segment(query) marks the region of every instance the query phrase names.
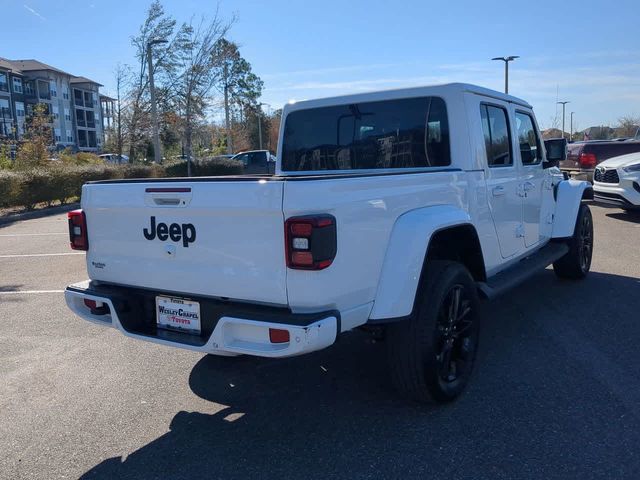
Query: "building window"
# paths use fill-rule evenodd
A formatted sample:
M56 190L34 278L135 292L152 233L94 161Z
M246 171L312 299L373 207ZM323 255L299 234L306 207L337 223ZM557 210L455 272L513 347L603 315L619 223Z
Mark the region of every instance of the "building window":
M68 86L64 86L63 89L63 98L67 100L69 100L69 91Z
M52 106L52 115L55 120L59 119L59 110L58 106L54 106L56 105Z
M52 97L57 97L57 89L56 82L54 81L50 81L50 93Z
M9 107L9 101L6 99L0 99L0 118L4 119L7 118L12 118L11 111Z
M78 142L78 146L81 148L86 148L87 146L87 131L85 130L78 130L77 134Z
M23 92L23 86L22 79L15 77L13 77L13 92L22 94Z
M80 109L76 109L76 117L77 125L80 126L85 127L86 125L85 115L85 111Z
M26 81L25 80L24 87L24 92L26 95L33 96L35 95L33 84L32 82Z
M95 128L95 121L94 112L92 111L85 111L86 117L86 126L90 128Z
M66 122L67 121L71 121L71 117L70 110L69 108L64 108L64 113Z
M67 133L67 141L68 143L72 143L73 141L73 135L71 133Z
M23 117L25 117L25 107L23 102L15 102L16 115L18 118Z
M74 101L77 107L78 106L84 106L83 99L82 91L77 89L74 89Z
M0 91L3 91L8 92L8 88L7 77L5 73L0 73Z
M84 92L84 106L88 108L93 108L93 103L92 96L90 92Z
M55 128L54 130L54 134L55 142L61 142L61 132L59 128Z
M97 144L96 139L96 132L94 131L88 131L88 146L91 148L96 148Z

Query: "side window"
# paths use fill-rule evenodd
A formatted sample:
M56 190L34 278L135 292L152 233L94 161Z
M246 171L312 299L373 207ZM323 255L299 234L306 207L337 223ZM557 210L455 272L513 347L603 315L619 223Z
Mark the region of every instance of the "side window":
M542 153L538 136L532 118L529 114L521 112L516 112L516 124L518 136L518 141L523 165L534 165L540 163L542 160Z
M244 154L237 157L236 156L236 160L241 162L246 166L248 165L248 161L249 157L248 154Z
M265 161L265 153L263 152L253 152L249 154L249 164L251 165L260 166L264 165Z
M490 167L510 166L513 165L513 158L511 150L511 137L508 122L508 116L506 110L500 107L491 105L481 104L481 115L488 165Z

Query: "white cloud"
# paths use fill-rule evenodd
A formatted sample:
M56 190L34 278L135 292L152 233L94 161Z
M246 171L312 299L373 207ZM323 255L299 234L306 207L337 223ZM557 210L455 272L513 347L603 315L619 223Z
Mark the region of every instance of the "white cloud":
M48 20L37 11L28 5L27 4L23 4L23 7L33 15L39 18L44 21Z

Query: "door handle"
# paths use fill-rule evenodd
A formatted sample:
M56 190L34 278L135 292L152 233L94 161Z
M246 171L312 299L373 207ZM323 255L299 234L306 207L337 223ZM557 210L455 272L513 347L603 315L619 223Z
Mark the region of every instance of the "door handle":
M492 189L492 195L495 197L501 196L505 195L505 191L504 187L500 186L497 186Z
M527 181L523 183L523 188L525 192L527 192L532 190L535 188L535 184L529 181Z

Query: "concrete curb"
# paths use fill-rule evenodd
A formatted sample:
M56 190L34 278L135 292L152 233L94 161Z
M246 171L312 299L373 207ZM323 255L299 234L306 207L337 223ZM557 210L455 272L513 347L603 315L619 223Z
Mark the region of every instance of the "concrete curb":
M63 213L80 208L80 203L73 203L54 207L45 208L37 210L13 214L0 217L0 226L5 226L20 221L45 217Z

